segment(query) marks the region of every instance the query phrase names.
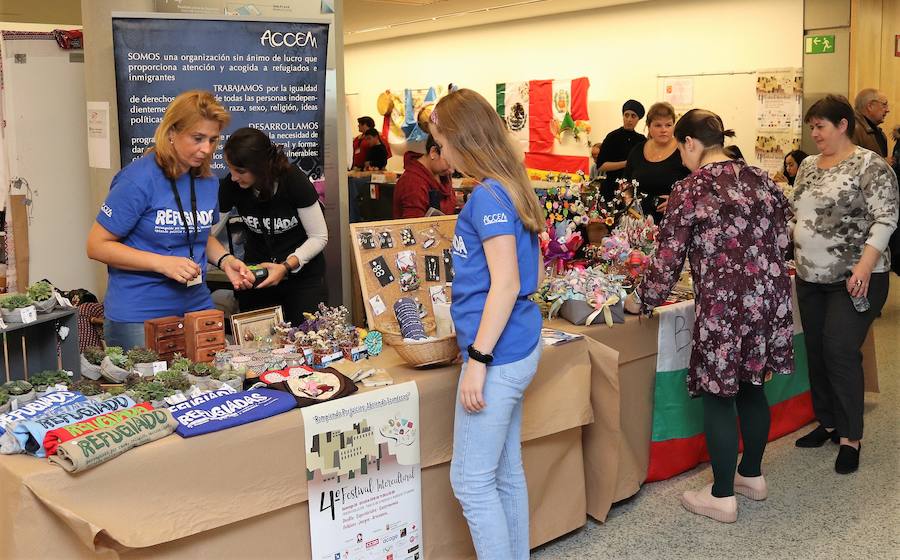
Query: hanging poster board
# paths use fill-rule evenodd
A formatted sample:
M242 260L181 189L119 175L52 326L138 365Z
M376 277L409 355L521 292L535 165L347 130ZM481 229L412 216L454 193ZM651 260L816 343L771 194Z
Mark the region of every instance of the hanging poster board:
M327 47L329 26L326 22L298 22L253 21L245 19L199 19L187 16L161 16L145 17L132 14L115 14L112 20L121 162L123 167L140 156L153 143L153 135L169 102L179 93L194 89L205 89L215 94L231 113L231 122L224 135L244 126L251 126L266 132L276 144L283 145L290 160L307 174L322 196L324 192L324 145ZM213 171L221 176L226 168L220 149L214 156Z
M416 383L409 382L322 403L301 409L304 423L312 558L316 560L353 559L374 560L423 558L420 448L419 403Z

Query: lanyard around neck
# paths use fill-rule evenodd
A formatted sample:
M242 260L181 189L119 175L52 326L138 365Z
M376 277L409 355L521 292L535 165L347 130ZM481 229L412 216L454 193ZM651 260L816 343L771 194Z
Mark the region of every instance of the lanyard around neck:
M188 244L190 258L194 261L194 244L199 236L199 231L197 205L194 176L189 171L190 183L190 191L191 213L189 221L185 211L175 181L170 179L170 184L177 207L184 223L185 236ZM192 239L189 224L193 225L194 234Z

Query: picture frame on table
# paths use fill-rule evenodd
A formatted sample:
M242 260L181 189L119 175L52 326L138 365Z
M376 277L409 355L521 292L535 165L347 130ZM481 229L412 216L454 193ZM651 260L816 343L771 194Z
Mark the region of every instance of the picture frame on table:
M243 346L262 338L274 336L274 327L283 321L283 311L281 305L242 313L231 315L231 326L235 344Z

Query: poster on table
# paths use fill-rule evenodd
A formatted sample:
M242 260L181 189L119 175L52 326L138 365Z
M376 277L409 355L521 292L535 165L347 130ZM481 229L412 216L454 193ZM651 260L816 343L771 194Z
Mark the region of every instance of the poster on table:
M419 407L417 387L413 381L308 407L301 409L304 423L312 559L317 560L343 560L374 559L418 560L423 558L422 532Z
M211 91L231 113L231 122L223 136L241 127L250 126L266 132L275 143L284 146L288 158L307 174L322 196L324 192L324 132L328 23L281 22L238 20L203 20L186 17L140 17L119 13L112 21L117 91L120 153L122 168L141 155L153 143L153 135L169 103L180 93L194 89ZM214 156L212 172L221 176L226 168L220 148Z

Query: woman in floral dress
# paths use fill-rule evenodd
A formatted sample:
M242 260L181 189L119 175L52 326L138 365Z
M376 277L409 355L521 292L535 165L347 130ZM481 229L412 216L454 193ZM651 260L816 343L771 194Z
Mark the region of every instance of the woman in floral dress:
M760 469L771 420L763 383L768 373L787 374L793 371L791 282L784 262L789 242L787 227L789 202L763 170L747 165L742 159L730 160L723 150L724 138L733 134L714 113L696 108L679 119L674 132L683 161L693 174L675 184L660 230L656 255L642 283L626 302L628 311L647 313L664 302L679 277L686 255L689 259L694 280L696 318L687 388L691 395L703 398L704 429L715 481L699 491L686 491L681 501L687 510L724 522L735 522L737 514L736 492L756 500L765 499L768 490ZM738 451L737 410L745 452L735 474Z

